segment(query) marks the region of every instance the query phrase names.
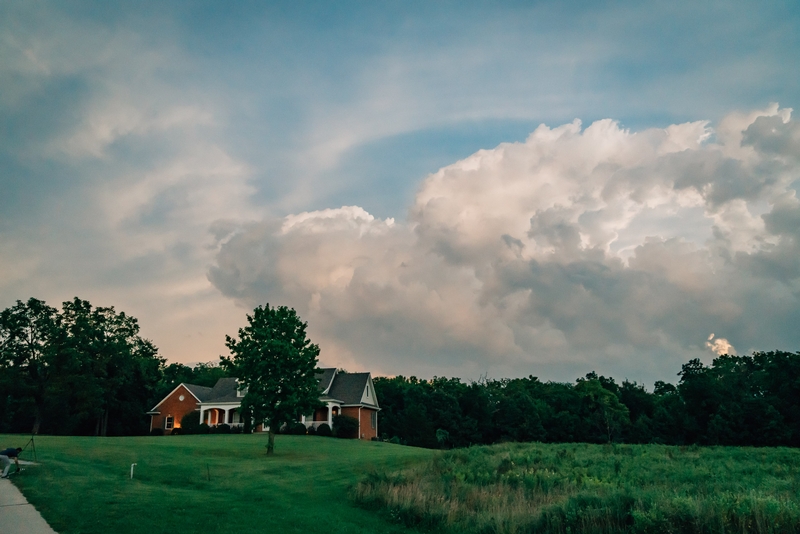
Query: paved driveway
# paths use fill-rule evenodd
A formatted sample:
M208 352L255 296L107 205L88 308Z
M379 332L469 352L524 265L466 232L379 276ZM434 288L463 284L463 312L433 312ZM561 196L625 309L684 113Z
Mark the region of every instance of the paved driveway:
M39 513L25 498L9 479L0 479L0 533L7 534L55 534L54 530L49 526Z

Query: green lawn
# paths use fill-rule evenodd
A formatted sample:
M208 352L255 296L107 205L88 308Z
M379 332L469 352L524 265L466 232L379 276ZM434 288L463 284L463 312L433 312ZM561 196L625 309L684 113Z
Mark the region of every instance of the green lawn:
M268 458L265 453L266 435L205 435L189 436L106 438L40 436L35 439L39 465L28 468L13 481L58 533L126 533L193 532L237 533L250 532L316 533L402 532L406 529L385 520L385 516L354 506L347 491L369 471L398 470L418 459L430 457L432 451L389 444L308 436L276 436L276 454ZM3 446L23 446L29 437L2 435L0 441ZM130 463L136 463L134 479L130 480ZM31 457L29 449L23 453L23 460Z

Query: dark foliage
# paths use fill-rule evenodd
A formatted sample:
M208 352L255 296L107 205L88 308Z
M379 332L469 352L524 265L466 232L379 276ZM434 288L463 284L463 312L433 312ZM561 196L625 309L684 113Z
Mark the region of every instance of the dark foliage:
M199 412L191 412L182 417L180 423L180 427L183 434L195 434L199 433L200 422L199 417Z
M296 421L295 423L290 423L284 426L281 433L289 435L306 435L307 431L305 425Z
M5 393L0 400L0 432L37 432L53 434L106 435L147 435L149 419L145 414L153 405L164 362L151 342L141 337L137 320L111 307L94 307L88 302L77 298L63 303L61 311L48 306L42 301L32 298L24 303L18 300L15 305L0 312L0 390Z
M329 437L333 435L331 428L327 423L322 423L324 424L319 425L316 430L316 435L318 436Z
M339 438L350 439L358 438L359 423L358 419L345 415L337 415L333 417L333 428L335 436Z
M754 353L748 356L719 356L709 367L694 359L682 366L677 385L657 381L651 393L642 385L625 380L619 385L614 379L591 373L573 383L540 382L536 377L463 383L458 378L423 380L413 377L375 378L374 384L381 403L380 430L391 442L431 448L447 448L510 441L575 442L606 443L610 442L719 445L800 446L800 353L775 351Z

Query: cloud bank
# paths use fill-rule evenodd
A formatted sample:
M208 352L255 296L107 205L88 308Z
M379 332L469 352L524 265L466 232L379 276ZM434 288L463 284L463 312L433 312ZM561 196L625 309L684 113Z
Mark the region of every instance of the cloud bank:
M553 128L541 124L524 142L502 144L491 150L481 150L426 177L404 221L382 220L353 205L220 228L216 233L220 248L208 278L222 293L248 308L267 302L293 306L309 324L312 339L321 345L324 363L393 374L450 375L472 378L535 374L547 378L568 379L592 369L634 379L668 379L692 356L708 359L721 350L796 349L800 340L800 201L797 196L800 128L789 110L773 105L762 111L730 114L713 129L706 120L632 132L612 120L599 120L584 128L579 120Z

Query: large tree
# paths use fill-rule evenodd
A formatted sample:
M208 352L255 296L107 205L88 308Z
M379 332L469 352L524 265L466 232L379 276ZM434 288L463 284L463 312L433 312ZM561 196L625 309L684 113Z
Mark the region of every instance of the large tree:
M222 358L222 365L239 378L241 386L247 390L242 402L242 413L248 418L268 426L268 437L267 454L273 454L275 430L284 424L296 421L300 415L312 412L319 405L316 374L319 347L308 339L306 333L307 323L302 322L295 310L284 306L272 307L268 305L256 307L252 315L247 315L248 326L238 329L238 339L226 335L226 343L232 356Z
M57 310L34 298L30 298L27 302L17 301L15 305L0 312L0 385L2 390L8 393L3 414L13 411L11 405L23 406L22 411L26 405L30 406L33 423L32 433L38 433L42 420L46 397L54 372L54 361L58 348L58 342L61 333L57 326Z
M30 423L36 433L41 425L43 432L62 434L126 435L144 433L147 428L144 413L151 405L153 394L160 379L163 362L152 343L140 337L137 319L111 308L93 307L89 302L77 298L64 303L61 312L32 297L25 303L18 301L15 305L0 312L0 382L2 418L0 427L6 431L20 431Z

